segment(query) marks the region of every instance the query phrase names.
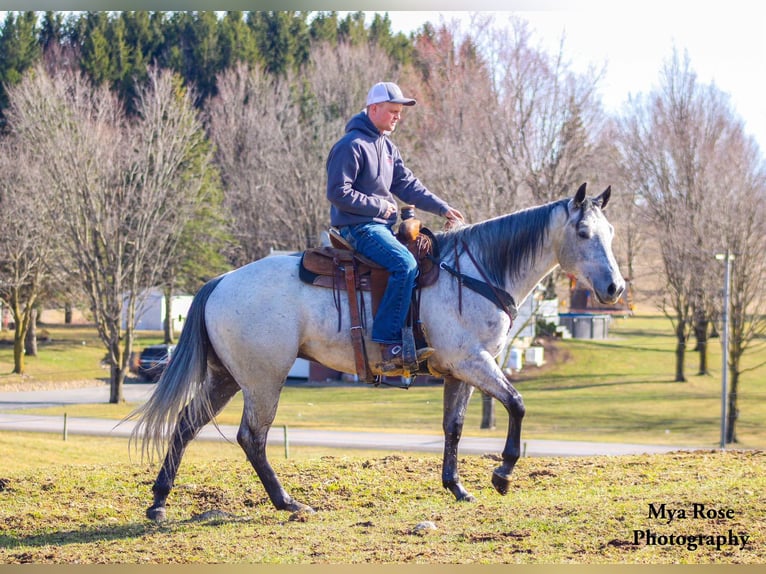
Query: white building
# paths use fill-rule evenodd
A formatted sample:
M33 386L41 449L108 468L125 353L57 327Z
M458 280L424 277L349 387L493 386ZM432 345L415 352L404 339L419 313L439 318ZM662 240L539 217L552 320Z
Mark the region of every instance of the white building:
M504 349L500 356L500 368L520 371L524 362L540 366L544 360L542 347L534 347L530 346L536 334L536 326L538 320L559 326L559 303L558 299L547 300L542 297L544 290L540 285L518 306L518 315L511 328L509 346Z
M160 331L164 330L164 322L166 314L166 301L163 291L157 288L153 288L140 293L137 302L135 330L147 330ZM171 311L170 315L174 335L180 333L187 316L193 297L189 295L173 295L171 299ZM127 327L126 322L125 310L123 310L123 328Z

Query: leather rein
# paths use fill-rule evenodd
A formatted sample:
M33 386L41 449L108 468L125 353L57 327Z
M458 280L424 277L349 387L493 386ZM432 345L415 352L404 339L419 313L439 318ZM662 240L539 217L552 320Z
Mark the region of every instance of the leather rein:
M459 268L459 257L457 243L455 245L455 268L436 257L432 257L433 262L457 279L459 288L458 297L459 311L462 315L462 286L466 287L488 299L507 314L512 322L517 318L518 310L513 297L505 290L492 284L468 248L466 241L462 240L461 245L482 277L483 281L462 273Z

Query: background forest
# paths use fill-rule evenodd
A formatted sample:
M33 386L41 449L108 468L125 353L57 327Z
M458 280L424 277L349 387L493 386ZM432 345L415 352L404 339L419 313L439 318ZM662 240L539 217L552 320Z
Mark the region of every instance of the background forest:
M335 12L125 12L8 12L0 35L0 297L11 310L16 328L16 370L23 373L24 344L40 305L80 304L89 310L107 349L112 372L112 401L119 401L133 339L131 322L143 288L193 292L210 277L279 249L298 250L317 244L328 222L324 159L350 117L362 109L367 90L375 81L394 80L417 99L393 135L409 167L428 186L474 222L569 195L584 181L593 193L612 185L609 216L616 228L616 253L636 299L659 305L673 323L677 340L676 379L684 380L686 343L694 336L704 373L708 336L721 324L723 267L715 254L733 253L730 367L735 398L742 355L763 340L766 230L766 170L762 153L723 92L698 80L687 55L671 52L658 74L658 87L629 100L617 115L605 112L599 97L600 71L573 72L563 46L557 54L541 50L529 25L519 17L499 25L488 15L476 15L467 31L427 24L408 36L393 32L387 16L378 15L367 25L362 11L341 17ZM121 322L122 308L128 309L127 328Z

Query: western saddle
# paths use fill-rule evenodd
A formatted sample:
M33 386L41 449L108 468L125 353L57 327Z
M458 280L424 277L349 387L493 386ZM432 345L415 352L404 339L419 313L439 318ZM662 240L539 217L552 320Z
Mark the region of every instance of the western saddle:
M363 336L365 325L365 303L361 292L368 290L371 294L372 316L375 316L386 288L389 274L387 270L354 250L335 228L329 228L331 245L308 249L302 255L299 274L302 281L312 285L333 289L338 317L338 331L342 329L340 297L339 292L346 291L348 297L351 323L350 328L356 371L359 380L378 384L382 378L370 366ZM402 375L406 377L415 374L428 372L424 365L418 365L416 358L416 348L426 346L426 335L419 317L420 290L435 283L439 274L438 255L435 237L411 215L402 221L396 236L410 251L418 262L419 271L409 310L407 323L403 329L403 364Z

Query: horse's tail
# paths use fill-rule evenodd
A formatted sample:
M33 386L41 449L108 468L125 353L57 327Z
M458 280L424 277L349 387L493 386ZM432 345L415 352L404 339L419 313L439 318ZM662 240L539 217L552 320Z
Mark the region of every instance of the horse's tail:
M152 459L155 452L162 456L162 450L171 437L182 410L188 405L194 397L199 395L200 399L194 402L196 412L188 412L187 416L194 421L203 412L210 415L206 420L212 418L212 409L208 396L199 393L206 379L208 347L210 343L205 323L205 309L208 298L223 276L210 280L198 291L193 300L176 347L167 366L158 382L154 392L145 404L133 411L125 420L139 417L131 434L130 443L134 444L141 436L141 454Z

